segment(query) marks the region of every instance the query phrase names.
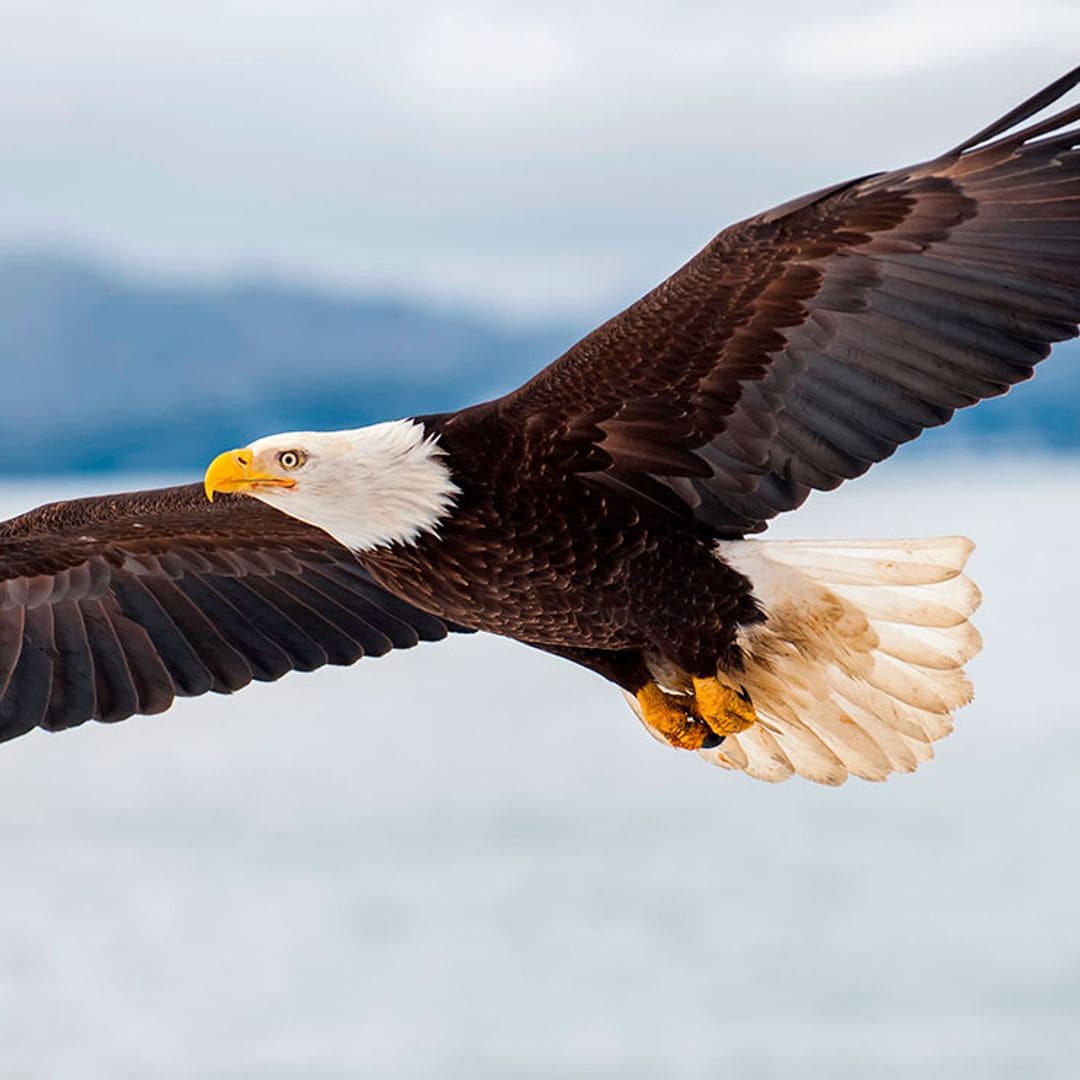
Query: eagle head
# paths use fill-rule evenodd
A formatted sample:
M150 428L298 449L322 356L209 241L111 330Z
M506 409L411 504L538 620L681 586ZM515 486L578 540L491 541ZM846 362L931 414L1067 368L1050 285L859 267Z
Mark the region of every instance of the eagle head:
M206 493L211 502L217 493L240 493L253 496L283 512L322 529L355 551L397 543L414 543L423 532L434 532L438 523L449 513L460 491L453 480L442 449L418 420L398 420L352 430L332 432L297 432L267 436L243 448L223 452L212 461L203 479Z

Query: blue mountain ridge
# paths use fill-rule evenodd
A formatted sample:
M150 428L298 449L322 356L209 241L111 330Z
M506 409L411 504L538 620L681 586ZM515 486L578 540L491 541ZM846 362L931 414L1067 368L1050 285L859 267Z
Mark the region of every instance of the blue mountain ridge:
M526 327L405 298L335 294L304 286L252 281L194 286L150 282L73 259L12 253L0 256L0 370L5 374L0 444L8 475L78 471L197 472L215 452L273 431L351 427L395 417L451 409L494 396L529 378L590 328L564 320ZM982 447L998 450L1080 450L1080 346L1071 342L1060 345L1035 379L1000 398L961 412L948 427L928 433L916 443L915 454Z

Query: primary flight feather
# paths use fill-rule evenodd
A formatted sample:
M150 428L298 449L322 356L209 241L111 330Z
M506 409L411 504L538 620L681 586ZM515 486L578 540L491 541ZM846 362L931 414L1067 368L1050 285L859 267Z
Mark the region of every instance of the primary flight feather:
M1026 379L1055 342L1076 336L1080 305L1080 105L1016 130L1080 82L1079 67L957 147L927 163L838 184L730 227L670 278L506 397L466 409L341 432L276 434L215 458L202 484L51 504L0 524L0 738L163 711L178 695L236 691L248 683L439 639L451 631L484 630L512 637L590 668L620 686L647 728L664 742L769 781L797 774L826 784L916 769L971 695L962 667L980 647L969 619L980 597L962 571L972 544L963 538L787 543L744 539L818 490L831 490L962 408Z

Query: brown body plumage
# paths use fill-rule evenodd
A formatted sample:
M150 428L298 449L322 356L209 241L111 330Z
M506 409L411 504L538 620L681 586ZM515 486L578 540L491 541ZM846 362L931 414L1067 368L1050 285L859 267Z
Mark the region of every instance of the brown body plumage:
M361 561L386 588L455 623L508 636L574 659L634 691L648 679L644 654L661 657L698 676L715 670L717 663L739 665L734 640L738 626L760 618L747 581L715 556L711 534L647 501L634 501L542 457L492 408L422 420L426 428L437 433L462 494L437 534L426 534L414 544L379 548L360 554ZM491 543L496 536L514 537L512 543Z
M1079 68L953 150L924 164L836 185L730 227L663 284L591 334L520 389L492 403L421 420L409 452L438 481L428 516L380 536L345 532L302 502L309 448L246 450L218 460L207 491L248 491L209 503L193 487L53 505L0 525L0 737L165 709L175 695L220 691L443 636L449 629L484 629L519 639L594 668L636 696L649 726L677 745L708 747L731 735L722 763L767 774L769 763L738 764L751 750L821 779L784 739L803 727L847 771L875 772L867 743L850 762L833 721L854 724L892 768L923 760L908 744L940 737L934 721L966 699L960 666L978 644L948 637L977 602L958 576L968 548L917 545L875 553L763 552L721 545L765 528L769 518L862 473L925 429L1029 376L1054 342L1076 335L1080 304L1080 106L1009 134L1080 81ZM853 595L871 566L894 589L915 588L897 607ZM752 713L742 672L769 704L770 713ZM776 682L782 670L793 678L791 708ZM728 727L712 718L705 701L730 714ZM804 678L792 665L795 654L816 667ZM687 734L696 722L709 737L695 742ZM892 696L882 704L863 685Z

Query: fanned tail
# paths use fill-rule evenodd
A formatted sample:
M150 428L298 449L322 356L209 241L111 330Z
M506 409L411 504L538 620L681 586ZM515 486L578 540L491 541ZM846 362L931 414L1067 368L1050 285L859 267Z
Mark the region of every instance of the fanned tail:
M718 555L749 578L767 616L766 621L744 629L740 638L746 666L739 680L750 694L760 722L714 749L700 752L709 762L773 782L798 774L821 784L840 784L850 775L880 781L894 771L909 772L933 756L932 743L952 731L952 712L970 701L973 693L962 666L981 649L980 635L968 619L980 603L979 589L961 572L974 544L962 536L909 540L797 541L732 541L718 544Z

